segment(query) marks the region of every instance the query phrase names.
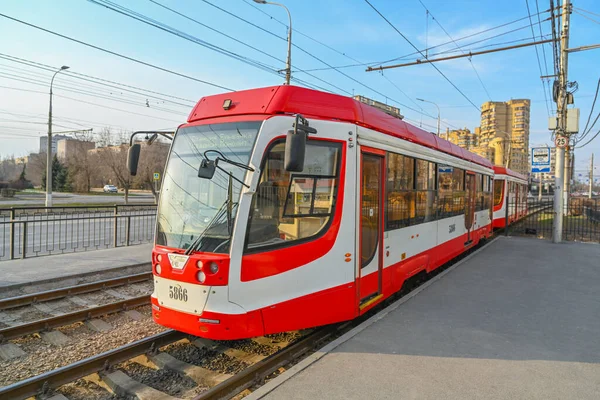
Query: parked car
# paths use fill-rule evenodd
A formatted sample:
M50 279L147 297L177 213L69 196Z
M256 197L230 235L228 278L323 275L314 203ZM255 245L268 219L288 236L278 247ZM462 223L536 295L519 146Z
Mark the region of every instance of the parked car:
M103 188L103 192L108 193L117 193L118 191L117 187L113 185L105 185Z

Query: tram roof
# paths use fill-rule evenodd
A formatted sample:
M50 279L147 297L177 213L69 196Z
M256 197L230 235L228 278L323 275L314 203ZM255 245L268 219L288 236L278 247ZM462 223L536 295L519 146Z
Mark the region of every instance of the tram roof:
M281 85L226 93L203 97L196 105L188 117L189 123L205 119L218 117L262 114L269 115L301 113L304 117L349 122L428 147L489 168L493 167L492 163L485 158L464 149L431 133L409 124L378 109L360 102L350 97L338 95L290 85ZM226 100L231 100L231 106L227 108L223 105Z
M528 181L527 177L517 172L507 168L500 166L495 165L494 167L493 165L494 173L497 175L505 175L520 179L526 182Z

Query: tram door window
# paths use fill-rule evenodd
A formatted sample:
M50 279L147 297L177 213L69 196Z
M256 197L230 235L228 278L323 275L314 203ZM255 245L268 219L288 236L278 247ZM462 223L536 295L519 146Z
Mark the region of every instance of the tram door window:
M361 232L361 268L368 266L375 255L379 240L380 210L381 172L381 158L373 155L363 154L362 177Z
M465 227L468 231L472 227L474 219L475 206L476 200L476 178L474 174L470 173L466 173L465 194Z
M496 179L498 180L494 180L494 195L493 193L494 199L494 203L493 201L494 206L500 206L502 202L503 195L504 189L504 185L505 181L504 180L500 180Z

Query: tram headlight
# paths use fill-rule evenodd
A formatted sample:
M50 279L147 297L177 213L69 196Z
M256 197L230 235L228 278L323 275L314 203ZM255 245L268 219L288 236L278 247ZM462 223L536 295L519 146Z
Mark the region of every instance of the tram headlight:
M209 267L210 273L215 274L218 272L219 268L217 263L213 262L212 261Z
M197 263L197 268L202 269L203 265L203 263L200 259Z
M156 264L155 267L155 271L157 275L160 275L161 273L161 268L160 264Z
M206 279L206 276L204 272L200 271L197 274L197 279L200 283L204 283Z
M157 261L160 263L162 260L162 256L163 255L159 254L157 256Z

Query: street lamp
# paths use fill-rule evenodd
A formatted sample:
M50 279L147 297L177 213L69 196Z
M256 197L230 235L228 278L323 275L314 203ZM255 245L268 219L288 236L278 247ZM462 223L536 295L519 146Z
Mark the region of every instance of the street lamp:
M58 73L69 68L69 66L63 66L55 72L52 78L50 88L49 116L48 121L48 136L47 145L46 186L46 207L52 207L52 94L53 96L52 88L54 79Z
M438 117L437 132L438 137L440 134L440 110L439 106L435 103L430 101L419 98L416 99L416 100L433 104L437 107L438 111Z
M285 5L279 3L271 2L264 0L255 0L253 1L259 4L269 4L279 6L285 9L288 15L289 20L288 37L288 48L286 66L286 84L289 85L291 77L291 57L292 35L292 22L291 15L288 9Z

